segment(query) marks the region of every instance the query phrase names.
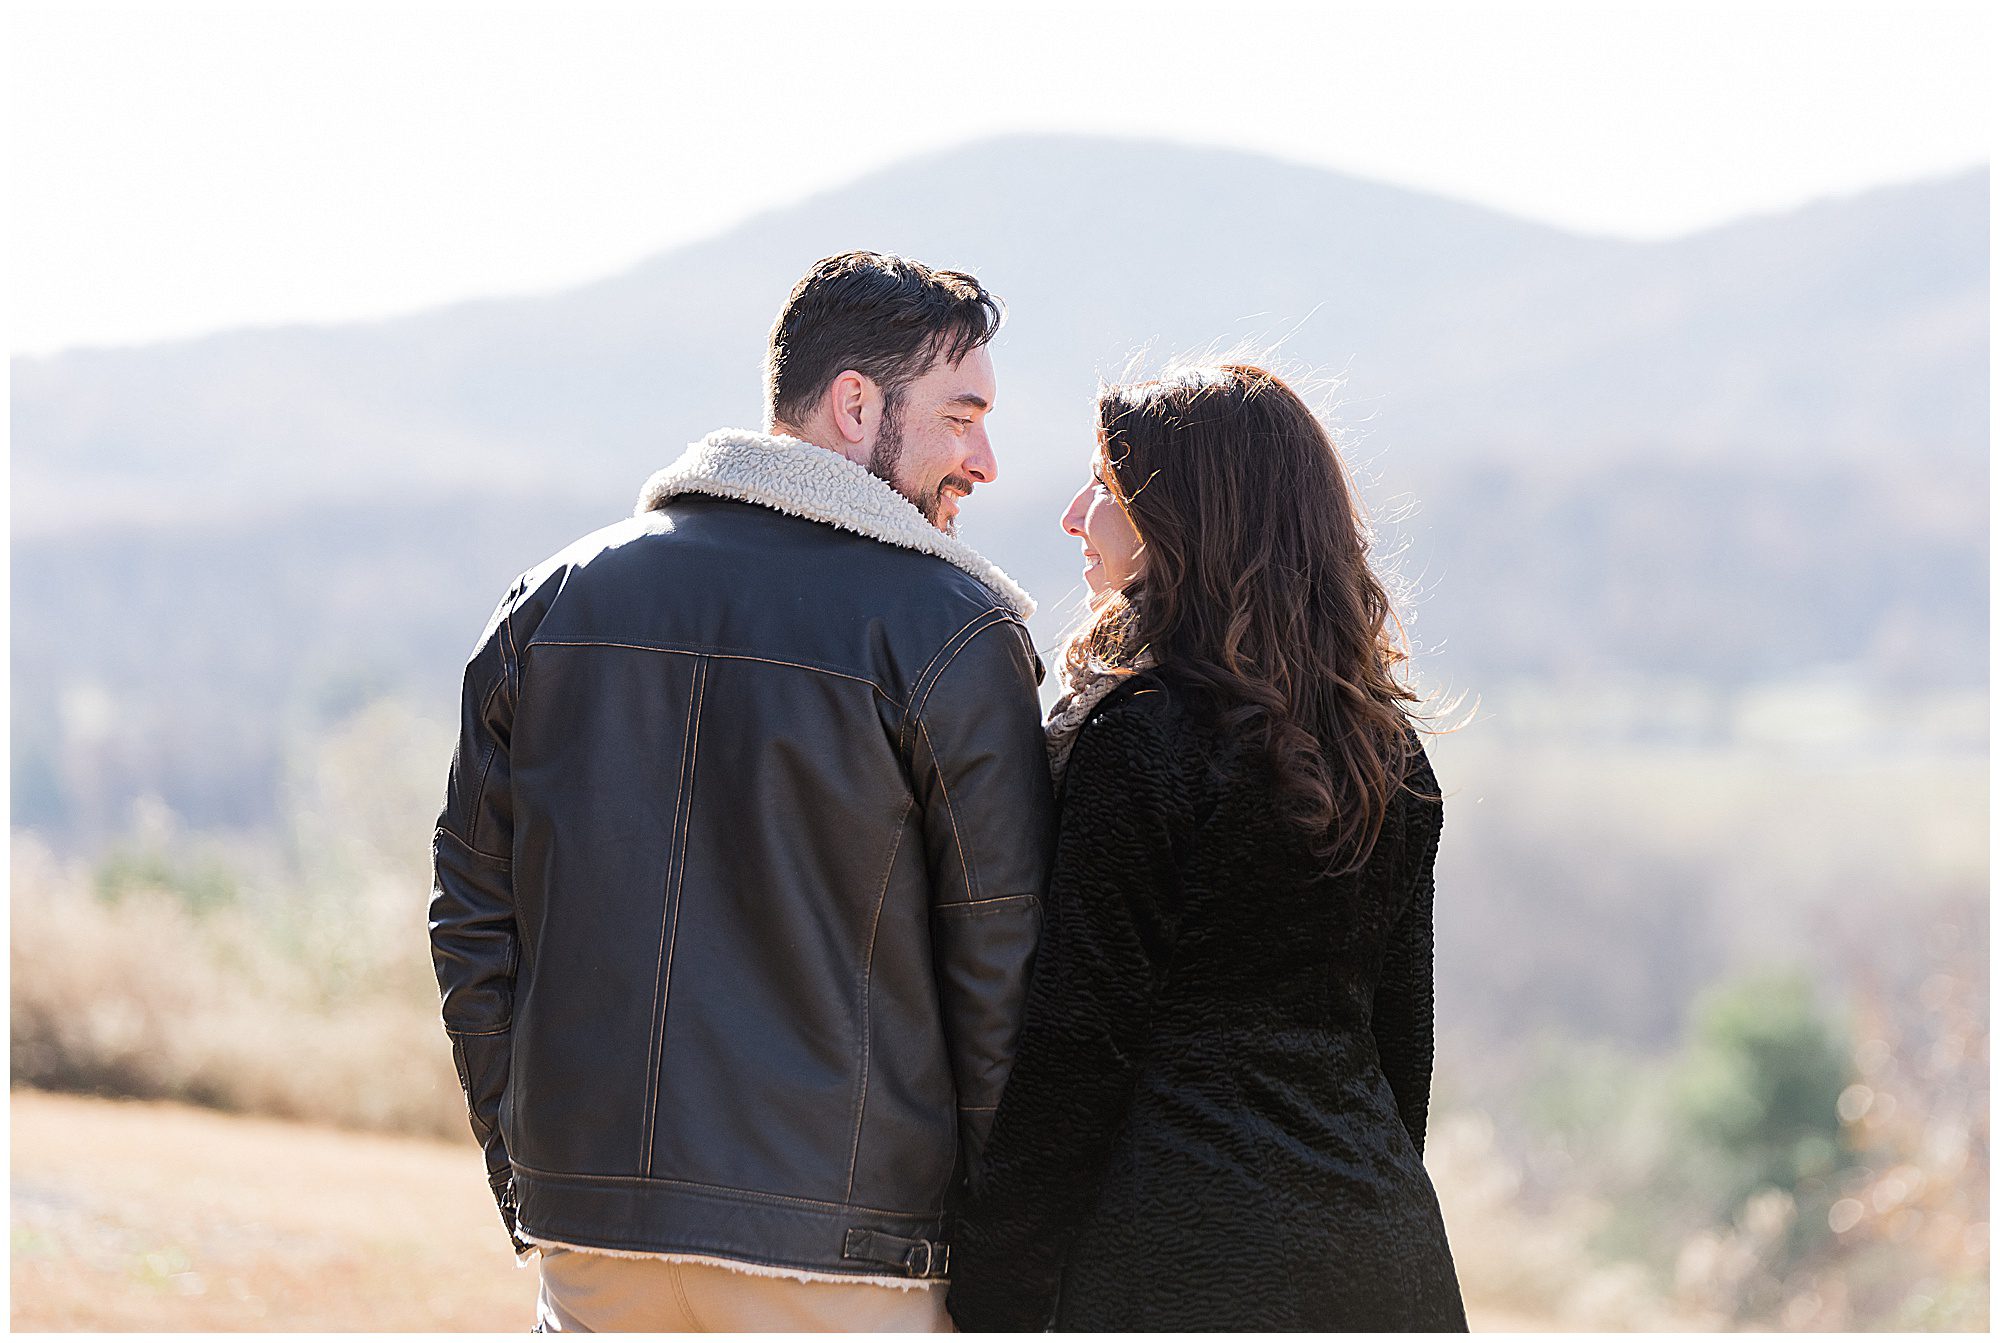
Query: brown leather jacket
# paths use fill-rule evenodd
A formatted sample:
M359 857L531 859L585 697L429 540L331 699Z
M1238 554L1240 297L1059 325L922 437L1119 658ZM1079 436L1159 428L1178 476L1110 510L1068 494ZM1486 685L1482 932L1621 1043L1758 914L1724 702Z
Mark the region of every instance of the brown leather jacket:
M912 549L889 488L832 453L758 435L715 436L705 457L644 498L640 515L587 537L520 578L495 612L466 669L461 736L437 833L430 931L447 1032L497 1198L519 1240L629 1251L700 1254L823 1275L943 1276L946 1200L976 1161L1010 1066L1051 853L1053 804L1035 692L1042 670L1022 622L1026 594L941 532ZM841 503L801 508L818 471L866 497L858 523ZM782 478L803 452L821 454L803 481Z

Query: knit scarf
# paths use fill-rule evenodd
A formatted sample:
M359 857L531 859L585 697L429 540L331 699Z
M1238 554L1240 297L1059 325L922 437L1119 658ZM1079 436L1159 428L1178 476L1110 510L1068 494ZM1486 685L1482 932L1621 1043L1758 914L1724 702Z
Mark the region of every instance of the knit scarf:
M1051 771L1057 787L1061 786L1075 742L1094 709L1111 691L1137 673L1158 665L1154 652L1149 648L1141 651L1128 668L1110 668L1091 659L1082 659L1072 666L1068 657L1064 656L1067 688L1051 709L1044 726Z

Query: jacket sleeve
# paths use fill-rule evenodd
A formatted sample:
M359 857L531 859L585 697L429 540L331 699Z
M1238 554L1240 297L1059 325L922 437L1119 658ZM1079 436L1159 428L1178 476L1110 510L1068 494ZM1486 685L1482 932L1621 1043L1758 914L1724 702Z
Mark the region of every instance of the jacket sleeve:
M975 1170L1012 1061L1028 973L1039 932L1053 838L1054 800L1036 692L1039 665L1023 625L1005 612L994 612L964 630L938 656L939 667L913 703L910 749L912 776L931 881L933 957L942 1018L957 1095L962 1171Z
M511 1238L515 1230L509 1158L499 1119L510 1067L512 1011L519 940L515 920L511 864L513 822L509 770L509 740L519 673L512 611L521 591L518 584L495 612L465 670L460 737L449 773L446 798L434 835L434 878L429 910L430 945L442 999L442 1013L458 1077L467 1100L472 1130L483 1150L488 1180ZM515 1237L517 1253L528 1247Z
M1389 1083L1402 1121L1420 1158L1424 1151L1434 1055L1433 917L1435 860L1441 833L1441 804L1420 798L1412 807L1416 829L1411 838L1414 855L1407 898L1389 937L1374 998L1371 1026L1382 1071ZM1436 793L1436 781L1425 767L1415 785L1421 790Z
M1187 798L1162 733L1137 704L1143 691L1101 713L1083 728L1071 756L1044 937L1038 953L1015 1067L978 1177L957 1226L948 1306L961 1330L1041 1330L1052 1320L1062 1268L1084 1217L1094 1203L1147 1048L1154 1003L1166 973L1178 917L1180 876L1175 835L1188 835Z

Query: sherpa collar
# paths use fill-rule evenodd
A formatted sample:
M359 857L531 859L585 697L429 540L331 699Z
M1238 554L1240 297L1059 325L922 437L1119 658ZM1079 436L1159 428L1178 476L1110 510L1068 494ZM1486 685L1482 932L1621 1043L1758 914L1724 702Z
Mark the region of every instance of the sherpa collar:
M682 494L698 494L749 502L830 525L876 540L942 558L978 580L1023 619L1035 611L1035 601L1010 577L967 544L931 525L914 505L891 486L845 456L793 437L738 429L721 429L690 445L678 460L649 478L640 492L635 513L646 514Z

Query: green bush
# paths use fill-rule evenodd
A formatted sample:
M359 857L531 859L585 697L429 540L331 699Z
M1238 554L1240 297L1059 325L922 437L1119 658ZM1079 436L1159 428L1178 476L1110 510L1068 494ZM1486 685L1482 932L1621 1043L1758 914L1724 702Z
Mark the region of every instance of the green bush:
M1801 974L1766 972L1711 988L1698 1001L1671 1088L1673 1117L1684 1155L1691 1158L1718 1221L1728 1221L1754 1192L1767 1186L1790 1192L1810 1183L1822 1185L1845 1164L1837 1099L1851 1078L1851 1049L1844 1032L1821 1013L1811 986Z

